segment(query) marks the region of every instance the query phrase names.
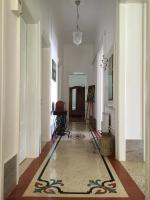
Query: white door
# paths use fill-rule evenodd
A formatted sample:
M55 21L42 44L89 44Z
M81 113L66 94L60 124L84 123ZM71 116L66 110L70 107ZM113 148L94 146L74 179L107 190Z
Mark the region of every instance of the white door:
M26 72L27 68L27 35L26 24L22 18L21 19L21 30L20 35L21 33L20 50L20 151L19 162L21 163L26 157L27 133L27 70Z

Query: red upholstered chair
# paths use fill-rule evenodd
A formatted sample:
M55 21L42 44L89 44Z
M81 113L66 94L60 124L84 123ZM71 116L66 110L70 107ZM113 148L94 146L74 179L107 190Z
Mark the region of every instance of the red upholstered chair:
M56 116L55 121L55 129L53 135L57 134L58 135L65 136L63 135L68 135L69 138L70 132L69 128L68 130L67 127L67 122L66 118L67 112L65 109L65 103L62 101L57 101L56 104L54 112L53 110L53 115L55 115Z
M56 103L55 112L60 113L64 112L65 110L65 103L62 101L57 101Z

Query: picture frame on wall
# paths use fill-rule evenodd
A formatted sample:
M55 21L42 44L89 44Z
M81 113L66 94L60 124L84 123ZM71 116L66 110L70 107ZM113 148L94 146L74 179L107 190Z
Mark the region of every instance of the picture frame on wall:
M52 80L56 82L56 64L54 60L52 58Z

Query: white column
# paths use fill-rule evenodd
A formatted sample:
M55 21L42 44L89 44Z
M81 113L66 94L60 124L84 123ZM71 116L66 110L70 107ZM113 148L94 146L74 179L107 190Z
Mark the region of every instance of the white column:
M101 79L101 75L100 70L101 72L100 66L97 66L97 75L96 90L96 114L97 126L97 130L101 130L101 82L100 77Z
M118 65L118 126L117 145L117 156L116 154L117 159L121 160L125 160L126 145L125 142L125 78L126 74L125 67L125 35L126 21L125 17L126 13L125 5L123 4L119 4L119 28L119 42L118 55L119 53L118 60L119 58Z
M101 60L102 60L103 52L103 47L97 57L97 64L96 68L97 72L96 85L96 114L97 126L97 130L101 130L102 129L101 124L102 120L103 108L103 103L104 99L103 92L103 75L104 71L103 73L104 68L103 68Z

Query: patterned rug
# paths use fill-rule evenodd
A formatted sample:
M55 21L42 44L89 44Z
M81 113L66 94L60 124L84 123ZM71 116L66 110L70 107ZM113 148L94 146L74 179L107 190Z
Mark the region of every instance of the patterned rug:
M23 196L26 197L114 197L112 198L121 197L128 197L128 196L124 188L111 164L107 158L105 158L98 153L93 155L93 147L88 140L75 140L71 138L68 140L63 140L60 136L56 142L48 156L46 158L28 187ZM79 138L83 138L80 134Z

